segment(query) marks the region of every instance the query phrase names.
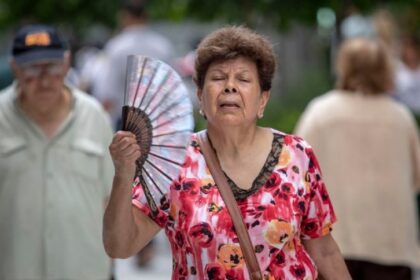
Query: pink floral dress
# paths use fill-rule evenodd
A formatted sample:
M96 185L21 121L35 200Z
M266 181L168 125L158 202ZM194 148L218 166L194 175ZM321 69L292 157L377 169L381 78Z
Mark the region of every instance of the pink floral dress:
M321 237L329 233L336 218L325 186L322 180L319 166L311 147L303 140L297 136L289 135L273 130L274 137L271 151L262 170L255 180L250 190L239 189L232 180L228 179L248 229L261 268L266 279L316 279L317 275L316 267L303 246L301 240ZM249 279L247 270L230 215L209 171L194 134L179 179L172 184L165 202L161 204L157 215L152 215L141 186L137 184L133 189L133 204L149 216L164 229L172 247L173 263L172 279Z

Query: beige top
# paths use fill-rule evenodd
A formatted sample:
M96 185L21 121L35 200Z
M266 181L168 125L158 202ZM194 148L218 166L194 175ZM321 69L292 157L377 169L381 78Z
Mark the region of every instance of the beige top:
M388 264L420 265L420 253L418 241L418 221L416 215L415 190L420 191L420 145L418 131L413 117L406 108L386 96L368 96L360 94L332 91L313 100L302 116L296 129L296 133L304 138L312 145L320 163L324 179L336 211L338 221L334 227L333 235L345 257L365 260Z
M72 112L61 126L54 139L48 140L37 125L28 118L16 105L15 87L11 86L0 94L0 279L43 279L92 280L109 279L111 268L111 261L106 255L102 243L102 218L105 200L109 193L113 174L112 162L107 149L112 137L112 130L107 116L97 101L75 89L71 89L74 101L74 106Z

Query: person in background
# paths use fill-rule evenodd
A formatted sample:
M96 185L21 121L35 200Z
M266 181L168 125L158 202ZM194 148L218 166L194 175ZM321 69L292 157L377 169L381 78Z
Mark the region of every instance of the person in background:
M191 50L187 52L184 56L179 57L174 60L174 69L179 73L183 80L183 81L187 88L190 95L190 99L192 102L194 109L198 109L198 102L197 97L195 91L196 87L193 80L194 72L194 66L196 54L196 49L202 38L201 37L194 39L191 45Z
M163 61L169 64L174 57L172 44L168 39L151 29L148 23L147 13L145 5L145 0L121 0L121 5L118 18L122 31L106 43L104 50L104 54L107 64L103 71L104 76L102 86L97 89L98 94L97 98L101 101L105 108L110 113L114 127L119 128L119 123L121 116L121 108L123 104L123 98L125 89L126 67L127 56L131 54L149 56Z
M420 150L419 133L413 116L406 107L393 100L389 93L393 88L393 63L385 46L376 40L364 38L355 38L344 42L339 51L336 63L337 77L337 88L311 101L298 122L295 133L305 138L313 147L323 168L323 177L328 187L340 220L335 227L334 235L341 249L353 279L362 280L372 279L412 280L412 268L419 265L420 260L415 203L415 192L420 190Z
M394 91L392 92L395 99L407 106L415 116L417 122L417 126L420 127L420 42L419 38L413 35L404 35L401 42L399 59L396 60L395 87ZM417 196L417 202L419 225L419 232L420 230L420 192ZM420 241L420 234L419 239Z
M78 87L82 90L95 97L99 95L98 91L98 87L101 88L101 84L105 82L101 80L104 76L102 72L106 65L106 57L103 51L105 43L109 38L111 32L108 28L101 24L95 24L87 28L83 37L82 42L78 49L74 55L75 59L74 60L75 68L79 75L79 82Z
M272 45L266 38L245 27L228 26L215 31L203 39L197 49L195 64L195 79L200 107L208 125L207 135L213 147L240 209L251 238L264 279L316 279L319 272L324 278L345 280L350 278L339 250L330 232L336 218L314 154L311 148L303 139L271 129L257 126L257 120L262 118L269 98L276 63ZM112 193L104 217L104 246L111 257L125 258L134 254L148 243L163 228L172 247L173 265L172 279L250 279L229 213L206 163L197 140L197 135L193 134L180 175L173 183L164 203L160 205L157 215L152 214L140 183L132 189L136 158L140 157L139 147L132 133L118 130L110 146L110 151L114 161L115 171Z
M414 36L407 36L402 39L400 48L401 50L400 59L397 63L396 82L394 93L395 98L404 104L418 117L420 117L420 40Z
M371 16L373 29L373 34L371 34L371 37L376 39L380 41L386 48L391 56L392 57L398 57L398 39L400 31L400 27L392 13L387 9L383 8L379 8L374 11Z
M107 115L100 103L79 90L64 83L70 62L70 53L64 40L54 27L45 25L26 25L16 32L12 48L11 65L15 78L15 82L0 94L0 279L109 279L111 275L111 261L104 251L102 244L102 217L112 178L112 162L106 149L112 138L112 128Z
M102 78L98 75L97 79L102 82L96 86L97 97L101 102L106 110L110 113L112 123L115 129L121 129L121 111L126 82L126 68L127 56L131 54L149 56L170 64L174 56L172 44L167 38L153 30L148 23L148 17L146 7L146 0L120 0L121 5L118 15L118 20L122 29L121 32L107 42L102 53L103 58L102 63L104 68ZM154 242L150 242L138 255L137 260L138 265L142 267L148 265L154 256L155 247Z

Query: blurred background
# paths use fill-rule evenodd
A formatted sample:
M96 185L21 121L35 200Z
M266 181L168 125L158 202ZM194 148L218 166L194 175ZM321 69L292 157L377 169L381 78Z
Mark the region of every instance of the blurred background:
M197 44L206 33L226 24L244 24L268 36L275 46L279 65L273 89L270 107L263 121L263 125L268 125L290 133L301 112L311 98L321 94L332 87L334 80L332 62L337 45L343 38L360 35L373 36L385 36L398 53L398 41L402 36L411 35L419 36L420 24L420 0L377 1L363 0L356 1L348 0L292 1L261 0L257 1L243 0L210 1L188 0L161 0L147 2L147 11L150 25L172 42L175 58L184 58ZM55 24L70 41L73 57L74 74L79 74L84 64L94 51L101 49L108 40L119 31L117 10L119 5L118 0L88 1L80 0L34 0L30 1L18 0L0 0L0 58L0 88L6 87L12 79L8 64L9 50L13 32L21 25L30 22L39 22ZM186 68L185 73L187 83L190 74ZM197 128L202 126L199 120Z
M148 25L156 31L168 38L173 47L172 66L182 75L190 89L192 98L194 99L194 86L191 79L194 49L202 37L219 27L228 24L246 25L267 36L274 45L278 60L278 68L272 92L272 97L261 125L273 127L288 133L292 132L299 117L310 99L324 93L334 87L334 58L338 45L343 39L357 36L380 37L389 47L396 60L400 56L402 39L408 37L420 38L420 0L373 1L369 0L320 0L316 1L240 0L209 1L193 0L161 0L147 2ZM118 0L87 1L83 0L0 0L0 88L4 88L12 82L12 75L8 64L11 42L15 31L23 24L37 22L53 24L68 38L72 54L73 69L69 78L73 83L89 92L91 88L85 84L88 79L84 70L96 58L101 56L101 52L107 41L121 30L117 12L119 4ZM134 279L142 274L145 280L152 276L156 279L169 279L171 267L170 252L163 237L159 234L156 256L151 265L139 267L134 259L116 262L115 269L117 279ZM203 119L196 117L196 131L203 127ZM420 112L413 109L419 124Z

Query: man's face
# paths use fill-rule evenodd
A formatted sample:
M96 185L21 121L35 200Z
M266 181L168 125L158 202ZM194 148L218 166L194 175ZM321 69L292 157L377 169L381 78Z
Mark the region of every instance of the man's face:
M50 104L54 104L61 97L61 93L63 89L64 81L67 70L65 59L63 61L45 62L36 63L25 65L18 65L14 63L13 67L17 81L21 91L20 92L22 101L29 105L46 107Z

